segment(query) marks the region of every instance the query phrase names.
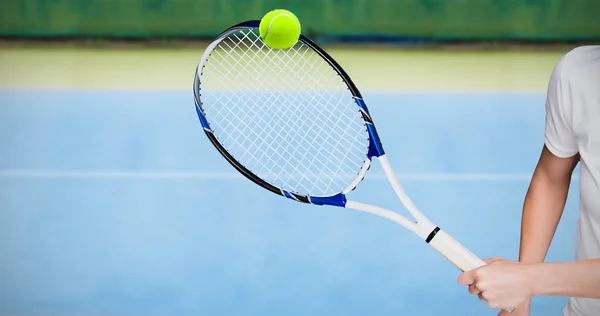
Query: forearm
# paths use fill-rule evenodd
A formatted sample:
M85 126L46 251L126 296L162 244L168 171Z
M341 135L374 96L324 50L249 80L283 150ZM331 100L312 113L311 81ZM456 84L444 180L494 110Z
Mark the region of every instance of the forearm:
M536 169L524 202L522 218L519 261L529 263L540 262L544 261L546 255L561 217L566 202L570 181L570 177L557 181L553 179L542 169Z
M589 260L583 260L572 262L550 263L538 263L531 266L531 272L534 276L534 282L533 295L543 295L564 296L590 298L600 298L600 259L591 259Z

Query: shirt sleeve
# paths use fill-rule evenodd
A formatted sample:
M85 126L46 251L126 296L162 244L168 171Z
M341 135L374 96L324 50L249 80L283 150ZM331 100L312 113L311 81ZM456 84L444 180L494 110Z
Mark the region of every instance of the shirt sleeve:
M551 152L558 157L564 158L573 156L578 152L577 141L571 125L571 115L572 111L571 94L568 78L566 74L565 60L568 58L568 54L561 58L554 68L549 81L546 102L545 145Z

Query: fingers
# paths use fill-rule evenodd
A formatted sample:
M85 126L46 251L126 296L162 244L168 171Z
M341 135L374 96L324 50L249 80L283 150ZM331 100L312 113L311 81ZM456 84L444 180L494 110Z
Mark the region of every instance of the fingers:
M473 271L469 271L461 274L458 279L458 283L461 285L467 286L473 284L475 281L475 275Z
M474 282L468 285L468 290L471 295L475 295L482 301L486 301L491 308L497 308L497 304L494 302L490 301L489 292L488 294L485 290L485 286L482 285L481 282L474 281Z
M468 290L471 295L477 295L482 292L477 288L476 284L473 284L469 285L469 286Z

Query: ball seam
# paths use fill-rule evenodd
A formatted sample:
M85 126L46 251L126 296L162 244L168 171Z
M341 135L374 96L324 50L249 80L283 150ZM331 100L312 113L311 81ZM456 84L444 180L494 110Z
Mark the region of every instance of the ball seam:
M283 16L287 16L293 19L295 22L298 34L299 32L300 34L300 28L299 23L295 17L287 13L280 13L272 18L269 23L269 24L265 33L264 39L266 40L270 32L270 29L272 25L276 18Z

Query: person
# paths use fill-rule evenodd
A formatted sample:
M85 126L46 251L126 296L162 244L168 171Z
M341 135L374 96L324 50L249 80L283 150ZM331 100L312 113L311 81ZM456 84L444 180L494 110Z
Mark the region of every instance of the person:
M458 280L459 284L467 286L470 293L486 301L490 307L510 310L516 308L512 314L502 310L498 315L529 316L532 297L540 295L569 296L569 302L562 310L563 316L600 316L600 46L579 46L563 55L552 71L547 91L545 132L543 148L526 194L522 212L520 249L518 262L497 257L486 260L487 265L461 274ZM548 250L563 212L571 181L571 176L578 164L580 165L579 180L580 193L579 218L574 262L544 262Z

